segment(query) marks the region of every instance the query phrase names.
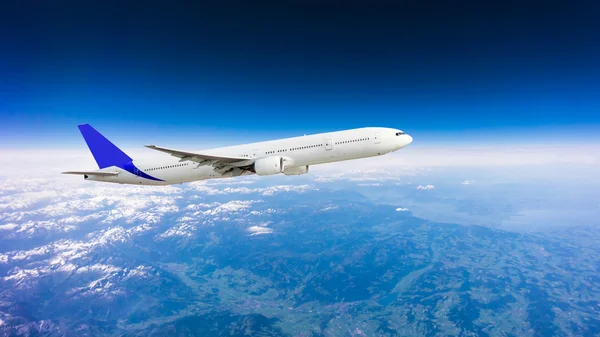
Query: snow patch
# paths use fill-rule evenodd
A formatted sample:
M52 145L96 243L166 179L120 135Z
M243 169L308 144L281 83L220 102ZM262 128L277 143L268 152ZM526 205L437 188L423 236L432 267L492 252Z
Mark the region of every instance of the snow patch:
M93 265L81 267L76 270L76 273L80 274L83 273L95 272L97 273L108 274L120 271L121 269L117 267L112 265L100 264L95 264Z
M185 223L183 223L179 225L171 228L160 235L159 234L159 239L162 239L175 236L186 237L191 237L196 230L197 230L196 226L191 224Z
M278 185L269 187L261 188L235 187L236 188L228 187L220 190L210 186L206 185L206 183L189 183L190 187L194 190L201 192L207 195L243 194L261 194L265 196L271 196L277 193L284 192L290 192L303 193L314 190L319 190L316 187L308 185Z
M320 210L322 212L333 210L339 209L339 206L335 205L331 205L327 206Z

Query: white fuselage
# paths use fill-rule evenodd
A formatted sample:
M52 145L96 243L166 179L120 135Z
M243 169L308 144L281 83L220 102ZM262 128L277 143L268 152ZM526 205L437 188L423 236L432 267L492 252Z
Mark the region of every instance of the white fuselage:
M411 143L413 138L399 130L390 128L367 127L363 128L304 136L204 150L200 151L206 155L243 157L252 160L269 157L282 157L285 166L284 175L288 169L291 175L296 168L305 168L308 172L308 166L313 165L382 155L402 148ZM201 180L255 174L251 170L234 169L225 170L209 165L200 165L194 162L165 155L164 160L156 161L133 161L135 167L156 180L147 179L117 167L107 167L103 171L118 171L118 175L105 177L101 176L90 176L85 179L128 184L165 185Z

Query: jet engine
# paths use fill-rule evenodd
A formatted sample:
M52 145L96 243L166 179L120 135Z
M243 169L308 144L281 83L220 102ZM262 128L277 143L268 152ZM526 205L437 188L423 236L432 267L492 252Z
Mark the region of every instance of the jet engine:
M303 166L289 167L285 167L283 173L286 175L299 175L308 173L309 169L309 166L307 165Z
M271 175L280 173L284 172L284 166L282 157L267 157L265 158L261 158L255 161L253 165L253 169L256 174L262 176L267 175Z

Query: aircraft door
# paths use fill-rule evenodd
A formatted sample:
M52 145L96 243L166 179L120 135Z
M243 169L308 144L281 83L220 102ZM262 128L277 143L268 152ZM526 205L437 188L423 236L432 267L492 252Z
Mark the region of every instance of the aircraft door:
M325 149L328 150L332 150L332 146L333 144L332 139L326 139L325 142Z
M381 143L381 134L378 132L377 131L374 135L374 143L377 144Z

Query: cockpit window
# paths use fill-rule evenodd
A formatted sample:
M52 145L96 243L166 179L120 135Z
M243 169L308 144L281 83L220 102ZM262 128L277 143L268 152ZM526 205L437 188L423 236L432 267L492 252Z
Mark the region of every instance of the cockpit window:
M401 131L400 132L396 132L396 134L394 135L398 136L406 134L405 133Z

